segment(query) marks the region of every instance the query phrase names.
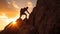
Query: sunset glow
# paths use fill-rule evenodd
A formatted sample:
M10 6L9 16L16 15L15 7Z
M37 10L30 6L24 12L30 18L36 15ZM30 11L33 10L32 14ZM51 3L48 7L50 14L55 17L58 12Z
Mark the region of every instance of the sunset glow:
M14 25L17 23L14 21L11 23Z
M17 23L15 22L19 17L19 15L18 15L14 18L8 18L5 13L2 13L2 16L0 16L0 23L2 23L0 26L0 30L3 30L5 26L9 24L11 22L13 22L13 24ZM4 24L5 24L5 25L4 26Z
M31 2L36 0L26 0L28 1L22 0L0 0L0 31L4 30L4 29L10 22L14 22L12 23L15 24L17 23L15 22L20 16L20 9L28 6L30 8L28 10L30 14L32 12L33 4L34 3L35 5L35 2ZM21 18L23 21L25 17L26 19L26 16L24 15L23 14ZM29 15L26 11L27 17L28 19L29 17Z

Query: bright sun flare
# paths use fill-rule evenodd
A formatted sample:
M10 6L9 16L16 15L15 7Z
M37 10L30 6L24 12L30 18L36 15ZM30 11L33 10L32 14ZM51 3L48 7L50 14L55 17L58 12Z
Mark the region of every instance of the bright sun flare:
M17 23L14 21L11 23L14 25Z
M2 21L2 24L0 26L0 30L4 30L5 26L12 22L12 25L16 25L16 21L19 17L20 15L15 16L17 17L12 18L8 18L4 12L1 17L0 15L0 24ZM24 20L24 18L27 16L23 15L22 15L21 19Z
M5 26L12 22L12 24L16 24L16 22L15 22L19 17L19 15L15 16L17 17L12 18L8 18L5 13L2 13L2 16L0 16L0 24L1 22L0 27L0 31L4 30Z

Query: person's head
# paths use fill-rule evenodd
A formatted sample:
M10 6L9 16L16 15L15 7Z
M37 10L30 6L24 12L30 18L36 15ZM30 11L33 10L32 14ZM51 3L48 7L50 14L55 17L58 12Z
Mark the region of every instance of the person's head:
M27 7L23 9L25 10L25 11L29 8Z
M28 9L28 7L25 8Z

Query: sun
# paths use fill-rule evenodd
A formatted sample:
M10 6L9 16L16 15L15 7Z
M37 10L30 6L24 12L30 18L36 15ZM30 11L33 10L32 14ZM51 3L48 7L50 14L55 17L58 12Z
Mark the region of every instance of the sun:
M12 24L15 25L16 23L16 21L13 21Z

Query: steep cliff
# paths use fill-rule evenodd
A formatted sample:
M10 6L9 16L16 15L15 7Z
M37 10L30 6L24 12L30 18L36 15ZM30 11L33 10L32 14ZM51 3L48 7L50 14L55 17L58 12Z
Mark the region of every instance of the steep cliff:
M60 22L60 13L59 15L60 11L60 0L38 0L37 3L36 7L33 9L33 11L30 16L29 20L32 25L33 23L34 28L35 26L36 33L41 34L56 34L60 33L60 24L59 26Z

